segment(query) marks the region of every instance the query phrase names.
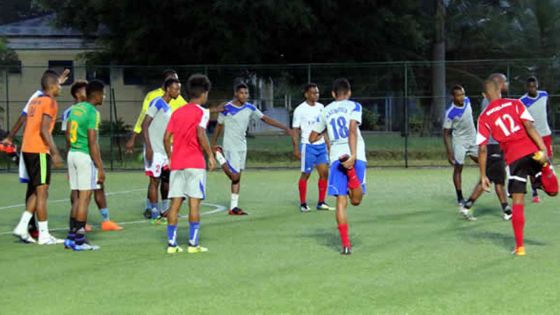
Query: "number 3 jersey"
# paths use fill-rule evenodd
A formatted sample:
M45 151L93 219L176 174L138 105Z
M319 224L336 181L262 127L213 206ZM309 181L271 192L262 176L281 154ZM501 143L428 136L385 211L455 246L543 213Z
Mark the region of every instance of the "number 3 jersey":
M360 125L362 121L362 106L358 103L348 100L336 101L331 103L323 110L319 120L315 125L313 130L321 134L327 128L330 144L330 158L331 164L339 159L339 157L345 154L351 154L349 143L349 137L350 121L355 120ZM357 150L356 155L357 160L366 161L365 146L359 127L357 133Z
M538 148L527 133L522 121L534 121L531 115L520 101L515 99L497 99L490 103L479 116L478 124L477 145L487 144L491 135L499 144L504 153L506 162L509 165L515 161L525 156L538 151Z

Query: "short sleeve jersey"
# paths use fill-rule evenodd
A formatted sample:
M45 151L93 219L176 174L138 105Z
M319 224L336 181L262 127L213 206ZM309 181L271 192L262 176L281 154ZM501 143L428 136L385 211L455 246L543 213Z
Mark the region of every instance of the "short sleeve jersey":
M163 141L165 132L171 115L171 108L162 97L158 97L153 100L148 109L146 115L151 117L153 119L149 127L149 135L150 141L153 151L161 154L166 155Z
M142 124L149 106L154 99L158 97L162 97L166 92L162 88L158 88L147 93L143 101L141 111L138 117L133 131L138 134L142 132ZM184 98L180 94L176 99L172 99L169 104L172 111L174 111L179 108L187 104Z
M478 145L487 144L491 135L499 144L504 153L506 164L509 165L520 158L538 151L537 146L528 135L523 125L523 121L533 121L532 117L523 104L518 99L497 99L490 103L481 114L478 121L478 132L476 141Z
M313 131L321 133L327 128L330 144L330 159L331 163L337 161L339 157L345 154L351 154L349 143L350 120L355 120L360 126L362 119L362 107L359 103L348 100L342 101L335 101L326 106L322 113L319 122L315 124ZM365 145L360 131L358 127L357 136L357 159L366 162Z
M73 106L68 119L70 128L69 132L70 140L70 151L82 152L90 155L88 134L88 130L98 130L100 121L100 116L94 105L88 102L82 102L76 104Z
M230 102L224 106L224 111L219 114L218 119L218 123L224 125L223 149L227 151L247 151L246 131L252 118L254 120L260 119L265 115L252 104L246 103L240 106L237 106Z
M29 104L27 112L27 119L24 131L23 138L22 152L31 153L50 153L49 146L43 139L41 136L41 125L43 116L47 116L51 118L51 124L49 128L49 132L52 132L57 118L58 105L55 99L54 99L49 96L43 95L33 99Z
M472 107L469 99L465 98L463 106L460 107L452 103L450 107L446 112L446 113L443 125L443 129L452 129L452 135L454 140L458 140L474 142L476 135L476 131L472 111Z
M61 117L61 129L62 131L66 131L67 129L67 125L70 114L73 107L73 105L71 106L69 106L63 113Z
M307 103L308 102L304 102L299 105L296 108L293 115L292 128L301 128L301 144L309 144L309 136L311 133L315 124L320 120L322 112L325 106L320 103L316 103L312 106ZM326 142L322 137L320 140L313 144L322 144Z
M198 127L206 129L207 127L210 115L208 109L203 108L197 104L190 103L174 111L167 126L167 131L173 135L173 144L171 160L171 170L194 169L205 169L206 165L203 153L198 139L197 132Z
M547 136L552 133L548 123L547 111L548 95L547 91L537 91L537 96L533 98L526 94L521 97L520 100L525 106L534 119L535 128L541 136Z

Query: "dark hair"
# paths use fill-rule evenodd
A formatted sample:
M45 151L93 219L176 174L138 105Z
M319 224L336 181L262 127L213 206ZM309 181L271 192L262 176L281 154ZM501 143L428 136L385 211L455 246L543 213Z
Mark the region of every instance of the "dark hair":
M538 78L537 80L536 76L531 76L527 79L527 83L534 83L538 84Z
M239 83L234 86L234 92L238 92L241 89L249 89L247 84L242 82Z
M171 69L168 69L164 70L162 74L163 78L163 80L165 80L169 78L170 76L177 75L177 72L175 70Z
M351 90L351 86L349 81L345 78L337 78L333 83L332 91L334 92L336 96L339 96L340 94L349 92Z
M464 87L458 84L457 84L453 86L451 90L451 94L454 95L455 91L462 90L464 90Z
M86 94L88 98L92 96L94 93L103 92L105 86L103 82L99 80L93 80L89 82L86 87Z
M180 81L178 79L172 78L168 78L164 83L164 90L166 91L171 85L176 84L180 84Z
M312 82L308 83L304 86L304 93L308 92L310 89L314 88L318 88L318 85L315 83L310 83Z
M196 98L200 97L204 93L210 91L211 87L211 83L209 79L206 75L200 74L193 74L188 78L187 85L187 93L189 98Z
M41 80L41 85L42 89L46 91L50 87L59 83L59 76L55 73L57 72L51 73L53 72L47 72L47 71L42 75Z
M499 85L497 81L493 79L488 79L484 81L483 86L483 91L486 92L490 91L491 90L499 90Z
M79 90L85 87L87 87L88 83L88 81L84 80L77 80L72 84L71 89L71 96L75 98L75 99L77 98L76 95Z
M52 74L57 76L57 77L61 75L56 71L52 69L48 69L44 71L43 75Z

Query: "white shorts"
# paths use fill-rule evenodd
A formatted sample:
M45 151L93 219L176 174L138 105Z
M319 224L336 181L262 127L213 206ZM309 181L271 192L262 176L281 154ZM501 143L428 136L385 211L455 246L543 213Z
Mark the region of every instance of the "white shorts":
M470 143L459 141L453 143L454 157L455 163L459 165L463 165L465 163L465 159L466 155L468 155L472 157L478 157L478 147L474 142Z
M168 198L188 198L205 199L206 169L194 169L175 170L171 170Z
M67 157L69 180L71 190L96 190L101 188L97 183L98 177L98 171L93 162L89 154L76 151L70 151Z
M162 171L169 169L169 162L167 156L158 152L153 152L153 159L151 164L149 165L147 160L145 150L144 152L145 170L145 174L150 177L160 178Z
M18 167L19 179L21 183L29 183L29 177L25 164L23 157L23 154L20 154L19 163Z
M224 156L227 161L229 166L233 171L238 173L244 170L246 161L247 151L239 151L227 150L229 151L224 150Z

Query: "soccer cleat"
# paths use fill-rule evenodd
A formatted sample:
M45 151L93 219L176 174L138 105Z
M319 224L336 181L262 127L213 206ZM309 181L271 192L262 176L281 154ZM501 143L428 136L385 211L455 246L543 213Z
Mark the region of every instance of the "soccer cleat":
M518 256L525 256L526 254L525 250L523 246L522 246L515 248L513 252L512 253L513 255Z
M503 214L503 218L506 222L507 221L511 220L512 216L512 210L510 206L509 205L504 209Z
M199 253L208 252L208 249L199 245L195 246L191 246L189 245L187 250L189 254L194 254Z
M532 202L535 203L539 203L540 201L540 199L538 195L534 195L532 198Z
M19 231L14 230L13 233L13 235L20 239L22 242L27 243L36 243L37 241L25 231L22 233Z
M462 216L469 221L475 221L477 220L472 213L472 211L473 210L462 207L459 211Z
M234 208L229 210L228 213L230 215L247 215L249 214L245 212L240 208L236 207Z
M110 220L106 220L108 221L103 221L101 224L101 230L104 231L118 231L123 229L121 226L114 222Z
M88 243L83 243L82 245L74 244L74 247L71 248L75 251L90 251L99 250L100 248L99 246L90 244Z
M152 210L147 208L146 210L145 208L143 215L145 219L151 219L152 217Z
M64 245L65 249L73 249L75 245L75 241L74 240L66 239L64 241Z
M155 225L163 225L167 224L167 218L162 216L158 216L157 218L151 220L151 223Z
M44 238L39 237L38 244L41 245L54 245L63 244L64 242L64 240L53 237L55 236L49 235L45 237L42 237Z
M87 232L91 232L93 229L92 225L88 224L86 224L84 229L86 233Z
M335 210L334 208L329 206L327 203L323 202L317 204L316 209L319 210L331 211Z
M177 246L168 246L167 251L168 254L182 253L184 251L181 247Z
M306 203L302 203L300 206L300 211L303 212L310 212L311 210L307 204Z
M351 255L352 249L351 251L351 247L343 247L341 253L341 255Z

